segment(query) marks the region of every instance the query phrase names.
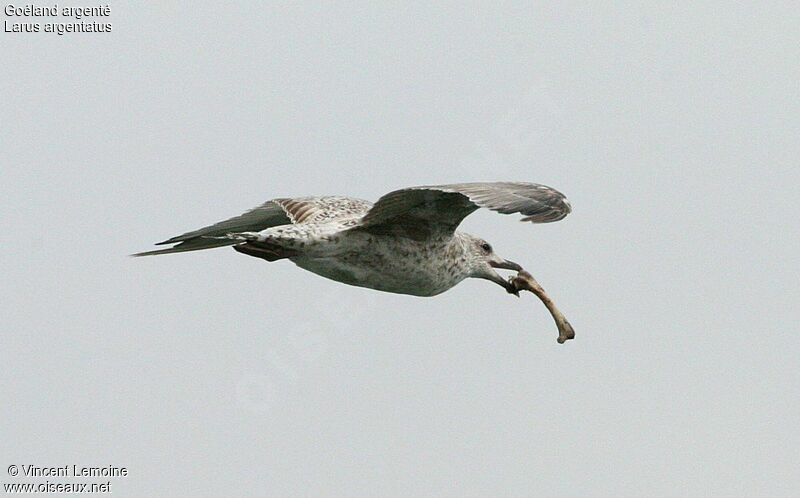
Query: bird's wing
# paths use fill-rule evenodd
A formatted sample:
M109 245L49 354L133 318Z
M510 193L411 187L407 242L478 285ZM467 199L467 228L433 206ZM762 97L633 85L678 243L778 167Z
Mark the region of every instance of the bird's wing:
M294 224L309 223L322 223L331 221L362 217L372 206L371 202L355 198L340 196L326 196L324 197L310 197L291 199L277 199L273 201L280 205Z
M436 233L452 233L466 216L481 207L505 214L519 213L523 215L522 221L537 223L553 222L563 219L572 209L564 195L552 188L539 184L516 182L494 182L490 183L467 183L446 185L413 187L394 191L381 197L353 229L377 233L388 234L422 240Z
M179 235L158 243L155 245L177 244L173 247L134 254L134 256L142 256L191 251L231 245L241 242L240 240L225 237L228 233L260 231L272 227L281 225L331 221L343 218L363 217L371 205L368 201L336 196L323 197L281 198L268 201L238 216L195 230Z

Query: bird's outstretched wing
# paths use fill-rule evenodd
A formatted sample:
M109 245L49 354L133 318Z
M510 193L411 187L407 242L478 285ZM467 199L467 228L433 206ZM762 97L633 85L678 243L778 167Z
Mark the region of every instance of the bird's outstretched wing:
M571 212L571 206L564 195L552 188L539 184L516 182L493 182L489 183L469 183L414 187L394 191L381 197L353 229L423 240L436 233L452 233L466 216L481 207L505 214L519 213L523 215L522 221L537 223L555 222L562 219Z
M195 230L179 235L158 243L155 245L177 244L169 248L138 253L132 256L143 256L192 251L234 245L242 241L225 236L230 233L259 231L276 226L291 224L332 221L341 218L361 217L373 204L363 200L337 196L327 196L325 197L279 198L268 201L238 216Z

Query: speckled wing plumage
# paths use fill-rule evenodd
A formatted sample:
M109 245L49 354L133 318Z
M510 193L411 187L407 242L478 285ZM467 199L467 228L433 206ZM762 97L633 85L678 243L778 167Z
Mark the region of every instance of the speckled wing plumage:
M331 221L361 218L372 206L371 202L355 198L340 196L326 196L324 197L309 197L290 199L276 199L272 201L282 207L294 224L309 223L323 223Z
M272 227L291 224L322 223L339 219L358 219L368 211L372 204L364 200L339 196L280 198L271 200L240 215L169 239L155 245L177 244L173 247L134 254L134 256L141 256L182 252L234 245L241 241L226 237L228 233L245 232L256 232Z
M540 184L516 182L493 182L489 183L469 183L414 187L394 191L381 197L367 213L355 229L422 240L436 233L452 233L466 216L481 207L505 214L519 213L523 215L522 221L537 223L555 222L562 219L571 212L571 207L565 196L556 190Z

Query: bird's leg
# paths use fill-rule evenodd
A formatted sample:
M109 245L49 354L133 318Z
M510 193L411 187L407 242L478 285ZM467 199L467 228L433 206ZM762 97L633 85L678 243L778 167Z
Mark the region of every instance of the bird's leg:
M289 258L297 255L297 252L283 247L269 241L261 241L249 239L244 239L251 241L233 246L233 249L238 252L263 259L271 262L286 258Z
M559 335L557 342L562 344L567 340L573 339L576 336L574 330L570 324L541 286L533 277L531 274L524 270L520 270L517 276L509 278L509 282L516 290L527 290L535 294L543 303L547 307L554 319L558 327Z

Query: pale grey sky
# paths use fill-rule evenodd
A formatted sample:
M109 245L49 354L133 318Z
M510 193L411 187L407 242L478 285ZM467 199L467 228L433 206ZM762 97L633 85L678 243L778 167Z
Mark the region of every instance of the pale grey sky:
M800 145L800 14L790 2L585 5L566 3L398 3L392 6L196 2L112 2L112 33L1 33L0 118L2 259L0 359L0 483L44 481L9 477L8 465L126 466L130 475L111 479L113 496L796 496L800 491L800 376L798 192ZM559 346L551 318L533 295L515 299L487 281L468 281L441 296L426 299L380 293L330 282L284 262L269 264L226 249L138 260L125 256L164 238L225 218L275 196L345 194L371 199L408 185L511 179L548 184L568 194L575 211L563 222L535 227L486 211L471 216L462 228L487 238L499 253L528 267L577 328L577 339Z

